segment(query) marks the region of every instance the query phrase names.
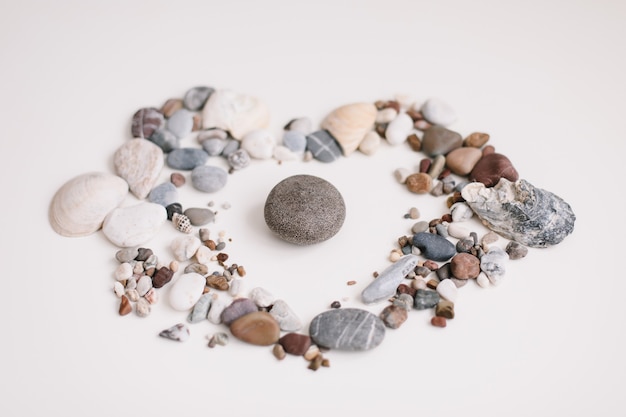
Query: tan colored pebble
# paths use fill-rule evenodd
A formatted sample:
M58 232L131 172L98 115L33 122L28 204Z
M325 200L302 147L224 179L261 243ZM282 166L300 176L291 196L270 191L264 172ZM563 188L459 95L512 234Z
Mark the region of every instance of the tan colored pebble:
M222 275L209 275L206 279L206 284L208 287L224 291L228 290L229 286L228 280Z
M452 173L463 176L469 175L476 164L482 157L482 153L479 148L469 147L460 147L449 152L446 156L446 164Z
M347 282L347 285L350 286L355 285L357 282L353 280L351 280Z
M432 186L432 177L425 173L415 173L407 177L406 181L407 189L411 192L415 193L420 194L428 193Z
M176 272L179 270L179 262L175 260L172 260L169 265L169 269L173 272L175 273Z
M323 356L320 354L318 354L310 363L308 367L310 369L315 371L319 369L321 367L323 360Z
M316 345L311 345L307 351L303 356L307 361L310 361L320 354L320 350L318 346Z
M246 272L245 268L241 265L239 265L236 270L237 270L238 275L241 277L245 277L246 273Z
M202 129L202 125L203 121L202 116L198 113L197 113L193 115L193 120L192 131L195 132L196 132Z
M272 350L273 355L279 360L283 360L286 356L286 353L283 347L279 344L275 344Z
M389 259L392 262L396 262L402 257L402 253L397 253L400 252L396 249L395 249L390 252Z
M245 342L256 345L265 346L273 345L279 340L280 334L280 328L278 323L270 313L262 311L258 311L247 314L235 320L230 326L231 333L237 338Z
M420 217L420 213L418 209L415 207L411 207L409 210L409 218L412 219L417 219Z
M422 290L427 288L427 285L425 280L421 278L417 278L411 281L411 287L415 289L422 289Z
M157 303L158 301L158 293L154 287L153 286L144 296L144 297L149 303L153 305Z
M440 282L436 279L431 279L426 282L426 286L431 289L436 289L439 283Z
M182 99L172 98L173 99L168 99L163 105L160 110L161 113L167 118L168 118L172 115L177 111L183 108L183 101Z
M495 232L491 231L487 233L481 238L481 244L486 245L497 242L499 238L499 237Z
M405 184L407 179L411 174L412 173L409 169L405 168L397 168L394 172L394 177L398 183L403 184Z
M413 151L418 152L421 150L421 140L417 135L413 133L407 137L407 141L409 145Z
M489 134L478 132L474 132L468 136L464 139L463 146L469 147L480 148L487 143L490 137Z

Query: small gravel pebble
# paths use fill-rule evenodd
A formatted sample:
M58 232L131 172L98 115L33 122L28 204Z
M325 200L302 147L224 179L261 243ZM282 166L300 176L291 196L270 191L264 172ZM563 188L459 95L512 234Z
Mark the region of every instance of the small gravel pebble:
M445 328L447 324L446 318L444 317L439 316L435 316L431 318L431 324L436 327L438 327Z
M507 245L505 249L509 256L509 259L514 260L524 258L528 253L528 248L520 243L514 241L510 241Z
M218 345L223 346L227 345L229 341L229 337L226 333L222 332L219 332L214 334L209 337L208 347L213 348Z

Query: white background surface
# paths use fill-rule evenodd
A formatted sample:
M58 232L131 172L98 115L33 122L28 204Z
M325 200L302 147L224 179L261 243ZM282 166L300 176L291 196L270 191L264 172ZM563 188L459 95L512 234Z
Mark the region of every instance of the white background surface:
M626 314L622 303L626 286L619 263L623 230L619 205L624 147L623 122L626 63L624 52L626 7L618 1L347 1L169 2L4 2L0 8L1 174L4 193L1 221L2 262L0 376L0 416L77 415L340 415L621 416L626 412L623 389ZM112 155L130 136L130 117L141 106L156 106L198 84L231 89L261 97L270 105L275 133L292 117L308 115L317 122L334 107L351 102L391 98L398 92L422 100L436 95L454 106L460 118L453 128L463 134L486 130L497 150L510 157L522 177L565 198L577 213L576 231L559 246L530 252L526 259L511 263L503 284L485 291L472 284L461 289L456 308L457 317L443 330L429 326L430 312L413 311L401 329L389 331L381 347L360 355L330 351L331 368L311 372L302 358L290 357L278 363L267 348L246 345L233 339L227 347L207 348L205 336L223 328L206 323L191 326L192 338L182 345L157 337L158 332L186 318L161 302L147 319L117 316L117 300L112 293L115 248L100 233L86 238L66 239L53 233L47 221L47 208L55 191L71 177L94 170L112 172ZM413 170L422 156L402 147L383 146L375 156L354 155L329 165L254 161L251 167L230 177L228 187L212 196L193 192L189 185L182 196L184 206L231 203L232 209L220 212L212 231L225 230L233 240L226 249L232 261L246 266L249 289L259 284L290 303L306 323L334 300L346 297L345 306L360 306L358 295L373 273L388 265L387 255L397 237L409 233L412 222L401 217L413 205L429 220L445 213L445 199L411 195L393 180L392 171L401 165ZM268 191L281 179L295 173L313 173L332 181L344 196L349 212L340 234L315 247L295 248L274 238L265 227L261 210ZM167 244L176 232L166 228L150 245L163 260L172 259Z

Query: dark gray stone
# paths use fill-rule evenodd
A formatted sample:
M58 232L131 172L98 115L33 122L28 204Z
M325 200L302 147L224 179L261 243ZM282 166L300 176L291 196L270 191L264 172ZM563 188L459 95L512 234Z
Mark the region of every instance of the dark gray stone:
M167 216L168 220L172 220L173 214L177 213L179 214L183 214L182 205L179 203L175 202L166 206Z
M197 189L201 191L210 193L215 192L221 189L226 185L228 174L224 169L214 166L202 165L195 168L191 173L191 181L193 186Z
M270 192L266 200L264 208L264 215L267 226L283 240L300 245L307 245L322 242L334 236L340 229L344 222L346 210L344 201L338 190L329 182L319 177L308 175L296 175L287 178L278 183Z
M513 240L530 247L543 248L560 243L566 236L573 232L576 217L570 205L562 199L549 191L537 188L525 180L521 179L514 182L502 178L495 187L487 187L483 184L477 182L468 184L462 191L462 195L466 202L488 228L508 239Z
M421 232L414 235L412 242L414 246L418 247L425 258L435 261L446 261L455 255L456 251L455 245L444 237L431 233Z
M342 155L341 149L335 138L326 130L319 130L306 136L307 144L307 148L312 154L315 159L327 163L332 162Z
M194 111L198 111L202 109L210 96L216 89L210 87L204 86L197 86L188 90L185 94L183 100L183 105L189 110Z
M383 341L385 334L385 326L381 319L368 311L354 308L346 308L342 309L335 309L324 312L316 316L311 322L309 329L310 336L314 343L322 347L333 349L353 351L360 351L372 349L376 347Z
M437 305L440 300L440 295L435 291L431 290L417 289L414 299L414 308L420 310L431 308L433 308Z
M192 170L197 167L205 164L209 157L209 156L204 150L197 148L181 148L170 151L166 159L167 164L170 168L182 170Z
M178 191L175 185L171 182L167 182L159 185L153 188L150 192L147 198L150 202L162 205L162 206L166 207L175 202L178 201Z

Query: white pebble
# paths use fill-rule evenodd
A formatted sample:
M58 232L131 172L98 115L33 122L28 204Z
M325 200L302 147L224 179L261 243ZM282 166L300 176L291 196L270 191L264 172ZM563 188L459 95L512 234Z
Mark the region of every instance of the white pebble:
M358 149L361 152L366 155L372 155L379 147L382 140L379 134L375 131L369 131L364 137L360 143Z
M133 302L137 302L138 301L140 297L136 289L127 289L126 291L126 295L129 299L129 300Z
M392 107L388 107L378 111L376 117L376 123L388 123L395 119L396 118L398 114L397 110Z
M190 259L196 252L202 243L197 237L188 235L184 235L178 237L173 240L170 246L173 252L175 259L180 262L186 261Z
M440 296L445 299L449 301L454 303L456 300L458 292L458 289L454 282L449 279L445 279L438 284L436 289Z
M394 120L390 122L385 131L385 137L389 144L394 145L398 145L404 143L409 135L413 129L413 121L409 115L405 113L400 113Z
M282 145L279 145L274 148L273 154L273 158L281 162L294 161L299 159L299 155L294 152L288 148Z
M136 313L141 317L147 317L151 312L151 306L149 302L145 298L141 298L137 300L136 309Z
M197 250L195 253L195 257L198 263L203 264L208 264L210 261L212 256L212 251L207 246L203 245L201 245Z
M207 318L211 323L216 324L221 324L221 315L224 309L227 307L228 303L221 297L217 294L214 294L211 304L211 307L208 313Z
M124 295L125 290L124 287L121 282L117 281L114 284L113 290L115 294L118 298Z
M268 307L272 305L276 300L275 296L265 289L260 287L255 287L257 288L252 289L249 294L249 298L259 307Z
M230 283L230 285L228 291L229 295L233 297L239 297L244 291L243 292L244 287L244 283L243 279L239 278L234 278Z
M470 235L470 231L461 224L457 222L453 222L448 224L447 231L450 236L458 239L462 239L467 237Z
M443 126L448 126L456 120L457 116L453 109L445 102L437 98L430 98L421 106L421 111L425 119L432 124L435 124Z
M300 330L302 327L302 322L285 301L281 300L276 300L273 304L272 308L269 312L276 320L279 325L281 330L288 332L292 332Z
M476 279L477 284L481 287L484 288L486 288L490 286L490 281L486 274L484 272L480 272Z
M140 296L144 296L152 287L152 279L150 276L144 275L138 280L137 284L137 288L136 289L139 295Z
M171 307L178 311L186 311L193 307L197 300L202 296L206 282L206 279L200 274L192 272L181 275L170 287L169 300Z
M454 222L460 222L470 220L473 216L473 212L471 208L467 204L463 202L459 202L453 204L450 209L450 213Z
M115 271L115 276L116 280L121 281L126 280L132 277L133 273L133 266L129 263L125 262L118 265L118 266Z
M268 159L272 157L277 141L273 133L266 129L257 129L259 130L254 130L246 134L241 141L241 148L247 151L252 158L259 159Z

